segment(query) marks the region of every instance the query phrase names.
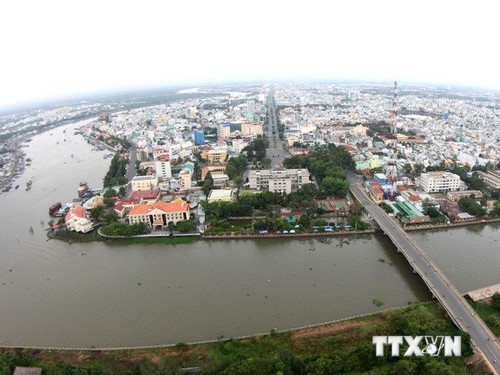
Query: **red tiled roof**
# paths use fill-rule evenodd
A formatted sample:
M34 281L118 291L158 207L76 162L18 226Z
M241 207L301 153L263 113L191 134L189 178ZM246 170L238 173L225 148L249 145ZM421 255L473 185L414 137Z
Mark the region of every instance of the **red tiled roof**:
M114 205L114 209L119 212L123 211L124 209L125 208L123 203L119 203Z
M86 211L83 206L79 205L74 207L66 214L65 219L65 221L67 221L71 219L72 217L76 216L80 218L86 218Z
M154 190L150 190L134 191L129 197L129 199L135 202L136 201L144 199L145 200L156 200L160 194L160 190L158 189L152 189Z

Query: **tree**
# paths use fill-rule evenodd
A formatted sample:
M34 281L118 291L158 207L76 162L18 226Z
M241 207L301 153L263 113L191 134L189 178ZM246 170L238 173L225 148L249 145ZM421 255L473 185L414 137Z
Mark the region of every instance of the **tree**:
M492 305L496 310L500 312L500 293L496 292L492 297Z
M481 207L475 200L474 198L470 197L464 197L459 200L458 204L461 209L474 216L483 216L486 214L486 210Z
M176 228L179 232L183 233L192 232L196 230L196 225L194 221L190 220L186 220L184 221L179 221L176 226Z
M210 191L212 190L214 186L213 179L210 172L206 175L204 182L203 180L203 182L202 189L205 195L208 196Z
M103 220L105 224L110 224L114 222L117 222L118 218L118 215L116 211L112 210L103 215Z
M98 220L104 211L106 206L100 205L97 206L89 210L89 216L94 220Z
M105 206L109 208L114 206L115 205L115 201L112 199L108 197L105 197L103 201Z
M241 155L242 156L234 157L229 159L226 168L226 173L231 180L233 180L238 177L241 177L243 173L246 169L248 163L245 157Z
M320 190L323 196L345 197L349 187L349 181L338 178L328 176L323 179L320 185Z
M496 216L500 216L500 200L496 200L493 204L493 207L492 214Z

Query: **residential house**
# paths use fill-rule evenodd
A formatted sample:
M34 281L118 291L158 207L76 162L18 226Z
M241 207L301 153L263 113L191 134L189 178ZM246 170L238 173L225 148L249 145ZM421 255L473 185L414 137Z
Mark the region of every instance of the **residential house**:
M80 205L73 208L66 214L65 219L65 224L68 230L77 232L86 233L93 229L92 222L91 220L87 218L86 211L83 206Z

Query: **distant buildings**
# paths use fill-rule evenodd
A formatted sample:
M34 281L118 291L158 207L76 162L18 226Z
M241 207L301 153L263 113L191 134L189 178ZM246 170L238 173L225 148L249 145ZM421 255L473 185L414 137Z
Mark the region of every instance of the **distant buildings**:
M458 175L448 172L437 171L435 172L430 172L421 174L420 179L420 187L427 193L441 192L456 191L463 187L463 183Z
M205 134L203 130L195 130L194 133L194 144L197 145L201 145L205 144Z

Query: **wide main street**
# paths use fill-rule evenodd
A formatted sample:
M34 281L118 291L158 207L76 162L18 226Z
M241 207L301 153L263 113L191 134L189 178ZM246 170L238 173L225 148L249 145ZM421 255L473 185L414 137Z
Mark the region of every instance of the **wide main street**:
M431 259L424 253L406 233L403 229L378 206L367 197L361 186L360 178L353 174L349 174L350 189L355 198L360 202L398 249L398 251L402 252L414 270L420 275L435 297L440 302L454 322L461 330L470 334L475 349L481 353L489 365L496 373L500 375L500 347L498 341L494 335L450 281Z
M266 156L271 160L271 168L281 167L286 156L285 151L284 145L284 141L279 138L279 132L277 127L277 123L276 108L274 98L274 91L273 87L271 87L268 98L267 105L268 106L267 127L266 135L269 141L269 146L267 150Z

